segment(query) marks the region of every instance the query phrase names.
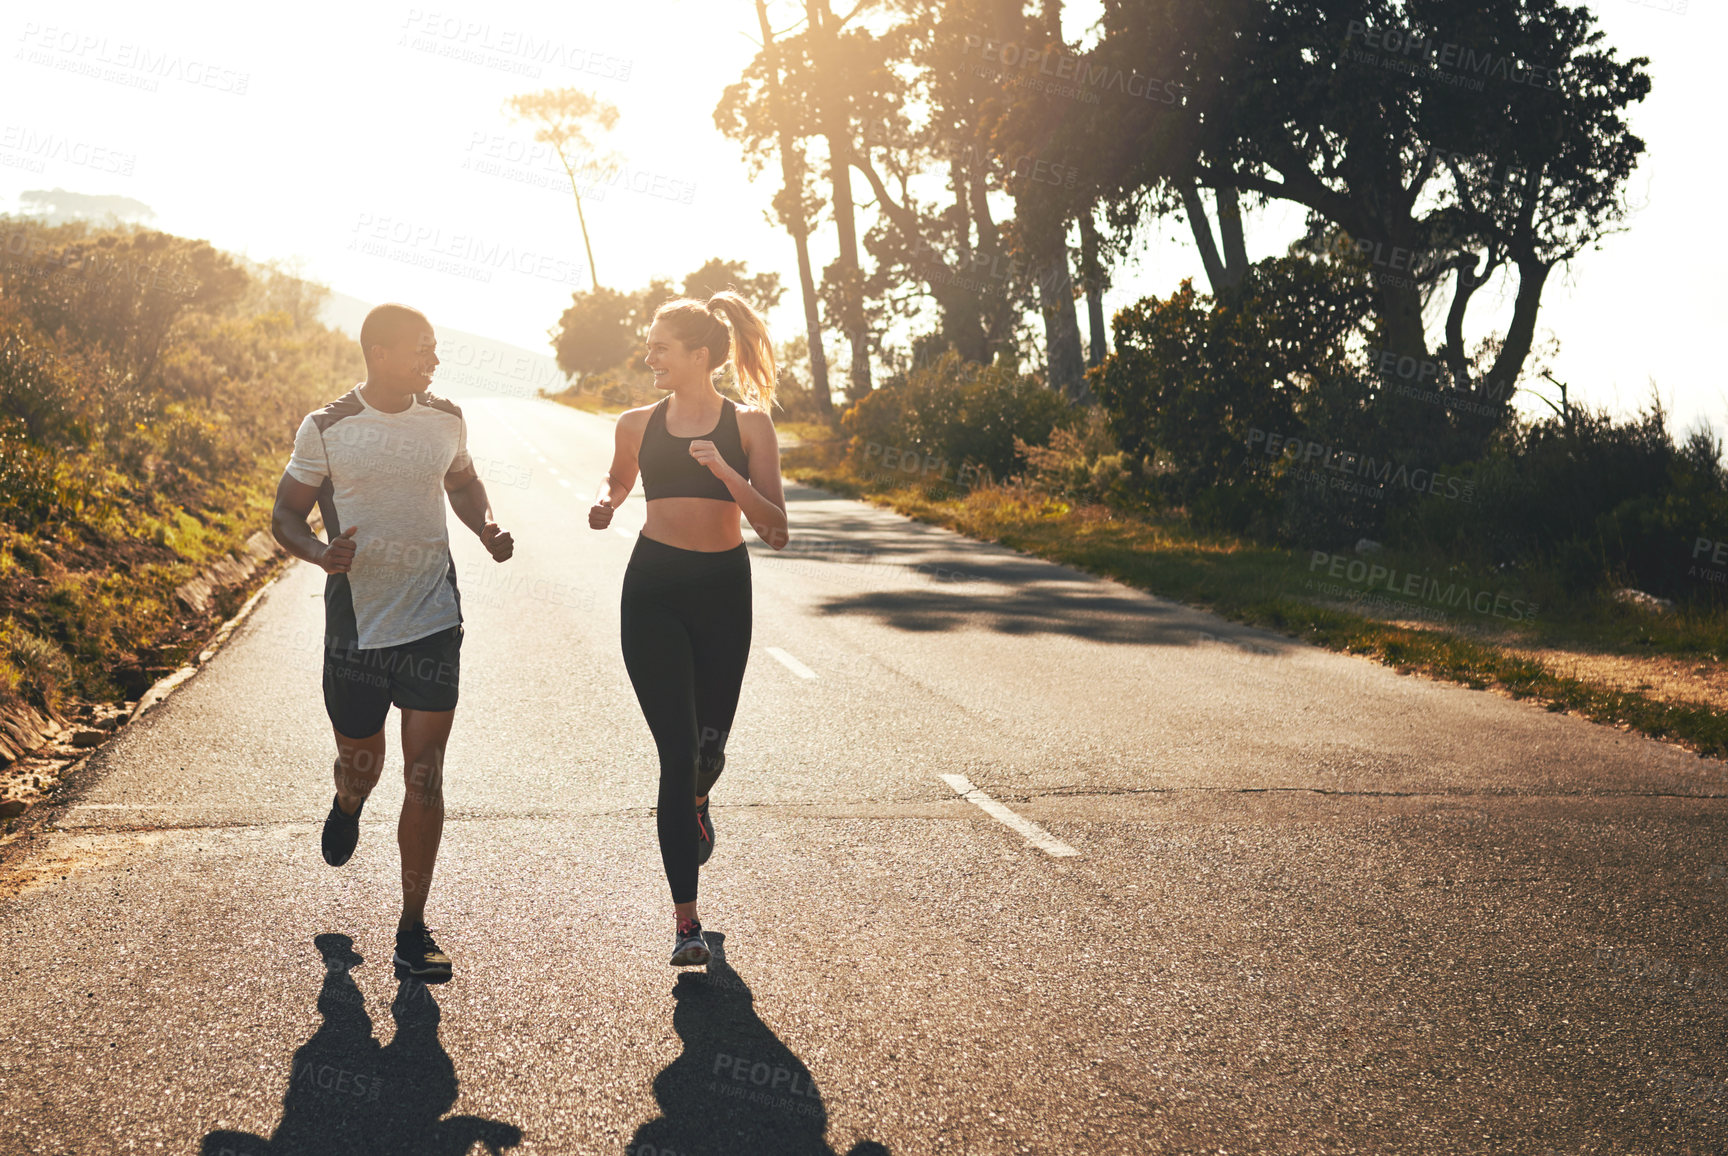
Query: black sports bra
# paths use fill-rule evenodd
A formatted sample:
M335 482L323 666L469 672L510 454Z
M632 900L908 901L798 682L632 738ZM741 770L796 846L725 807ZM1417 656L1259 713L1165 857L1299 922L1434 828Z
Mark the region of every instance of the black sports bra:
M651 412L638 453L638 461L646 501L670 497L707 498L730 502L734 500L724 484L707 468L689 454L689 445L696 440L711 440L725 461L748 480L749 474L748 461L742 446L734 402L724 398L718 425L709 433L692 437L678 437L666 431L665 412L670 398L662 400Z

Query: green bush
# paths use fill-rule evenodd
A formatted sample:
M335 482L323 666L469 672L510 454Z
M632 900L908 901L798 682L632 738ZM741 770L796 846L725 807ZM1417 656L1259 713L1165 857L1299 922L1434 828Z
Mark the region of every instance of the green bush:
M1352 337L1365 338L1366 281L1358 274L1297 255L1256 264L1242 285L1219 301L1197 294L1189 282L1167 299L1149 298L1115 316L1116 349L1091 376L1121 449L1140 462L1150 494L1182 508L1195 523L1283 543L1337 548L1367 537L1487 572L1527 571L1570 599L1610 586L1629 585L1665 596L1715 604L1728 599L1722 567L1699 566L1694 543L1728 539L1728 482L1720 463L1721 445L1706 431L1677 447L1658 402L1628 421L1572 406L1565 415L1531 423L1502 414L1477 460L1449 461L1470 441L1459 432L1478 420L1390 396L1357 363ZM1070 441L1028 454L1045 485L1079 497L1087 493L1087 457ZM1473 501L1437 497L1414 486L1376 483L1387 465L1406 478L1426 470L1473 486ZM1275 436L1303 447L1297 455L1267 452Z
M1724 585L1698 576L1698 569L1719 569L1693 559L1695 541L1728 539L1728 488L1720 462L1721 445L1705 430L1676 446L1659 403L1635 417L1618 421L1601 411L1573 410L1569 420L1554 418L1515 427L1497 441L1483 460L1459 468L1459 475L1476 482L1483 499L1476 503L1427 502L1412 504L1395 524L1397 536L1502 568L1540 567L1552 571L1565 594L1575 596L1607 586L1629 585L1671 598L1722 602Z
M103 502L96 485L100 472L88 454L58 452L25 439L0 433L0 520L21 529L34 530L56 522L75 521L97 517Z
M984 476L1002 478L1019 473L1025 465L1023 446L1047 444L1056 429L1075 429L1086 419L1086 410L1074 408L1036 379L1008 368L967 362L951 351L933 363L895 377L845 410L841 425L849 436L848 453L853 467L862 473L902 473L910 480L960 477L982 471Z
M1189 280L1167 299L1147 298L1115 315L1113 352L1089 376L1122 449L1140 460L1162 459L1170 467L1154 476L1165 500L1188 505L1191 513L1238 528L1270 511L1277 490L1275 460L1250 453L1252 430L1295 437L1304 431L1304 398L1313 393L1350 393L1346 340L1360 330L1370 304L1366 279L1301 255L1258 262L1226 300L1214 300L1197 293Z
M22 697L34 705L56 707L60 706L64 690L73 679L72 665L65 653L52 642L34 633L13 619L7 619L0 628L0 666L6 673L0 677L0 698Z
M1134 505L1140 493L1140 471L1136 459L1118 448L1103 414L1095 409L1088 412L1086 425L1076 428L1055 428L1047 445L1016 444L1026 463L1024 478L1033 487L1049 495L1077 504Z

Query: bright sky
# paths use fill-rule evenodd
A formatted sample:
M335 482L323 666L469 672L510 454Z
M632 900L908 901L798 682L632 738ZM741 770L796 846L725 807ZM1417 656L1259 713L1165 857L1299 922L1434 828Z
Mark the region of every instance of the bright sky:
M551 87L583 86L617 105L622 115L610 145L627 163L621 184L584 198L601 284L634 289L656 274L681 276L714 255L780 271L791 291L770 320L781 338L803 331L791 240L763 216L779 179L777 164L752 180L737 147L713 128L712 108L755 51L756 23L751 0L655 0L575 6L492 0L419 5L314 1L251 13L227 3L152 6L72 0L24 2L0 23L8 44L0 100L0 209L15 210L24 189L50 188L133 197L156 210L154 225L260 259L299 261L303 274L366 301L403 300L426 310L435 322L540 350L573 290L589 284L568 184L502 109L510 95ZM1649 56L1655 92L1631 115L1650 152L1627 194L1640 209L1627 228L1550 280L1539 325L1562 342L1554 371L1581 398L1627 413L1642 405L1653 377L1681 428L1703 418L1728 431L1728 389L1718 383L1714 343L1728 298L1713 262L1724 235L1717 203L1723 176L1719 46L1726 26L1719 7L1680 0L1606 0L1595 7L1608 40L1625 55ZM1106 301L1110 310L1204 273L1184 225L1163 221ZM1280 253L1300 226L1300 213L1278 207L1249 220L1250 257ZM1069 4L1070 35L1080 37L1096 5ZM818 267L834 256L831 225L816 240ZM802 6L773 0L780 27Z

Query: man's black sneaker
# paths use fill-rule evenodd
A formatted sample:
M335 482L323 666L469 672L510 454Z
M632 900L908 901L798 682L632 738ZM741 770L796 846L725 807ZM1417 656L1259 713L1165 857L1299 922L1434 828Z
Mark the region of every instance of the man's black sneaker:
M452 975L451 960L439 947L424 922L417 922L407 929L399 929L396 938L396 947L393 960L398 978L413 978L428 984L448 982Z
M709 804L707 800L696 807L698 831L697 859L698 865L705 864L711 856L715 841L715 835L709 811Z
M706 965L710 959L710 951L703 936L699 921L680 922L676 935L675 949L670 961L671 965L677 967Z
M338 867L344 865L354 852L358 839L358 820L364 805L363 799L352 815L342 812L337 799L333 798L332 807L324 823L322 834L322 854L327 864Z

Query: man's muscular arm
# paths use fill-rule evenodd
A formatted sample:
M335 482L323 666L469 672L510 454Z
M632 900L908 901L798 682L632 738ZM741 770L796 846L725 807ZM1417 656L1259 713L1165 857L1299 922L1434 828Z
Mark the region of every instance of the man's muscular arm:
M513 555L513 538L492 520L488 497L483 483L471 465L463 470L451 472L445 476L444 483L452 509L463 523L478 535L483 545L495 560L501 562Z
M307 520L317 500L318 488L299 481L285 472L279 483L272 512L272 532L275 539L291 555L319 566L329 573L345 573L350 569L356 548L353 536L358 527L350 526L329 544L324 543L311 531Z

